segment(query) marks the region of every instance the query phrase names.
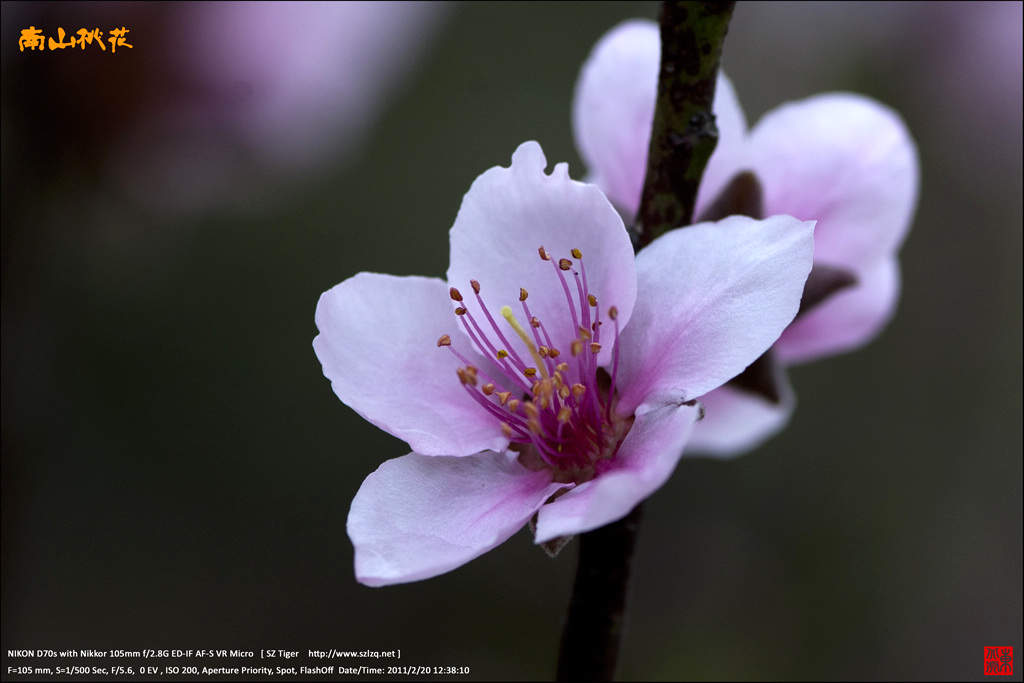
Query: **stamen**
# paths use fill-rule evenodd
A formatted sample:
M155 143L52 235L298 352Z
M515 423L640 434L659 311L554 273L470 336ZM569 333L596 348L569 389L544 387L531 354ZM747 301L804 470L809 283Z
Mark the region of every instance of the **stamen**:
M480 388L485 395L489 396L493 394L495 390L495 385L492 383L486 383Z
M521 287L520 290L519 300L524 303L528 297L528 293L526 289Z
M578 248L575 248L571 249L571 255L578 260L582 258L582 254L580 250Z
M588 294L588 301L591 307L597 308L597 301L596 297L592 294Z
M451 345L451 340L450 335L444 333L438 340L437 345L438 347L449 346Z
M598 354L602 347L601 344L595 343L591 343L590 346L591 353L595 355Z
M558 262L558 267L563 271L567 271L571 269L573 263L569 259L561 258Z
M546 261L550 260L550 256L543 246L540 246L538 250L541 259Z
M454 287L450 287L450 291L449 291L451 299L455 301L462 302L463 298L461 294L458 289Z
M513 435L512 429L508 423L502 422L501 427L502 432L505 438L511 439Z
M479 282L475 280L470 280L471 287L473 288L475 294L479 294L481 288Z

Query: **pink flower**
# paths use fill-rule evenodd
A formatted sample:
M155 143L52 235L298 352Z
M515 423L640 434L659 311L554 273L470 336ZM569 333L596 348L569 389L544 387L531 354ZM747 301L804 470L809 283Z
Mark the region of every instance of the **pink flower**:
M910 226L918 189L918 163L915 145L898 114L867 97L846 93L825 94L781 106L765 115L750 132L731 83L720 75L714 104L720 139L701 183L695 215L707 212L740 171L753 171L762 188L761 213L768 216L782 214L816 222L813 272L807 284L840 286L815 304L809 295L800 314L772 347L773 360L761 367L779 391L777 402L738 387L735 381L700 398L707 412L690 443L691 449L716 454L733 454L751 449L786 425L795 402L782 366L856 349L877 335L894 311L900 282L897 252ZM660 38L656 23L631 20L611 30L597 45L581 72L574 101L574 125L578 147L591 172L593 180L625 214L636 214L644 179L659 70Z
M813 224L782 216L759 221L741 216L665 234L635 257L621 218L597 187L570 180L565 163L548 175L541 146L528 141L514 153L511 168L495 167L481 175L466 194L452 230L448 280L360 273L323 294L317 306L315 350L337 396L371 422L409 443L414 453L388 461L366 479L352 503L348 523L358 581L372 586L408 582L448 572L503 542L535 516L537 544L593 529L621 518L668 479L699 416L700 406L692 401L733 377L770 346L794 316L812 259Z

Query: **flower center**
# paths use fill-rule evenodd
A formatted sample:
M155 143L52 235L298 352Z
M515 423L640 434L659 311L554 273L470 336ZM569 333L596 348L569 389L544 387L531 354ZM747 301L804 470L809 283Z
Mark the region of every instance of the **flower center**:
M481 322L466 308L462 294L453 286L449 293L456 306L454 311L468 336L489 362L488 368L479 368L453 347L450 335L443 335L436 344L450 349L464 364L456 372L461 384L480 406L501 422L501 428L524 465L532 470L551 468L556 481L581 483L592 479L614 456L633 420L616 417L612 408L617 370L619 329L615 305L606 310L614 328L611 376L597 364L602 345L599 302L589 289L580 249L570 250L575 262L567 258L553 259L543 246L538 250L541 259L553 264L552 285L560 288L566 304L564 318L547 323L571 327L569 349L556 349L546 324L530 313L527 290L520 287L519 300L526 325L521 323L511 306L502 306L499 312L510 336L506 335L482 299L479 281L469 281L484 318ZM519 340L510 344L509 336Z

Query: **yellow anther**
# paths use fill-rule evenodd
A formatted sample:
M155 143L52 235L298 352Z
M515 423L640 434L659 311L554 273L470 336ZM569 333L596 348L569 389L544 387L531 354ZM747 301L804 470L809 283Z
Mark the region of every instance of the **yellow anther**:
M461 316L461 315L465 315L467 313L467 309L463 307L458 307L454 310L455 314Z
M548 347L542 345L538 347L538 352L541 357L548 357L549 353L549 351Z
M582 351L582 342L578 339L571 341L570 351L572 356L578 356Z
M572 256L577 259L581 259L582 255L581 251L577 248L575 248L571 249L571 251Z
M450 346L451 342L450 335L446 334L441 336L438 340L437 345L439 347L446 346Z
M507 351L503 349L499 349L501 350L498 350L496 356L498 360L501 360L505 358L509 355Z
M507 423L501 423L501 428L503 435L507 438L512 438L513 432L511 426Z
M485 395L489 396L493 394L496 386L492 383L486 383L481 387L482 391Z
M471 379L473 384L476 385L477 375L478 369L474 366L468 364L465 369L466 373Z
M586 329L582 327L579 327L578 330L581 341L589 341L592 337L591 333Z
M564 373L568 371L569 367L570 366L566 363L564 362L557 365L556 366L556 370Z
M560 351L558 349L551 347L553 348L549 348L548 353L549 357L554 358L560 355Z
M463 301L463 297L457 288L451 286L449 294L452 300L460 302Z
M515 413L520 405L520 400L516 399L509 400L507 405L510 413Z
M540 246L538 250L541 259L546 261L550 260L550 255L548 254L543 246Z
M470 280L470 283L473 289L476 294L479 294L481 288L479 282L475 280Z
M521 287L520 292L519 299L521 302L526 300L528 297L528 293L526 289Z
M532 402L525 402L523 406L524 413L532 420L537 418L539 413L537 406Z
M498 395L501 405L505 405L508 401L511 395L510 391L499 392Z
M557 418L558 422L563 423L563 424L568 422L571 416L571 409L567 406L563 406L559 411Z
M598 354L602 347L602 345L597 343L591 343L590 346L590 350L592 354Z
M574 396L578 399L583 396L586 391L586 387L581 384L577 383L572 386L572 392Z
M548 374L542 358L539 354L535 345L526 332L514 316L511 307L506 305L501 308L501 314L521 339L526 346L540 370L541 376L548 379ZM532 376L531 373L526 376Z
M617 307L613 306L608 310L608 315L610 319L615 320L617 319L618 313Z
M592 294L588 294L588 301L591 307L597 307L597 301L596 297Z
M570 270L572 266L572 262L569 259L561 258L558 263L559 268L564 271Z
M571 393L569 386L562 385L558 392L559 396L563 401L567 399Z
M523 370L523 374L528 377L532 377L536 375L537 369L532 367L528 367Z

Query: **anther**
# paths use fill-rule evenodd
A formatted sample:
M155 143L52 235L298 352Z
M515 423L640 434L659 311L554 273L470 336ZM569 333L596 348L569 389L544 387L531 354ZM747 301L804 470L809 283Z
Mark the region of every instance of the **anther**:
M450 335L446 334L441 336L438 340L437 345L438 347L449 346L451 345L451 340Z
M570 351L571 355L575 357L579 355L582 351L582 342L578 339L571 341Z
M465 315L467 313L467 309L464 307L458 307L454 310L455 314L461 316L461 315Z
M528 297L528 293L526 289L521 287L520 292L519 299L521 302L526 300Z
M615 320L617 319L618 313L617 307L613 306L608 310L608 315L610 319Z
M567 406L563 406L559 411L557 418L558 422L563 424L569 421L571 414L571 409Z
M597 301L596 297L592 294L588 294L588 301L591 307L597 308Z
M564 362L557 365L556 366L556 370L562 372L567 372L569 368L569 364Z
M508 351L504 349L500 349L499 351L498 349L496 356L498 360L501 360L505 358L509 355Z
M492 383L486 383L481 387L482 391L485 395L489 396L493 394L496 386Z
M503 435L507 438L511 438L513 434L512 429L508 423L501 423L501 428Z
M537 406L532 402L527 402L523 404L523 408L524 412L530 420L536 420L538 416L539 412Z
M464 300L459 290L452 286L449 293L452 300L460 302Z
M470 280L470 283L474 291L474 293L479 294L481 288L479 282L475 280Z
M552 347L548 349L548 356L552 358L554 358L560 355L560 351L557 349Z
M546 261L550 260L550 255L546 251L543 246L540 246L538 250L541 259Z
M559 260L558 265L561 270L566 271L570 270L572 266L572 262L568 259L563 258Z
M520 405L520 401L517 399L512 399L508 401L507 406L510 413L515 413Z
M548 347L542 345L538 347L538 351L539 355L543 358L548 357L549 353L549 351Z
M572 256L577 259L581 259L582 255L581 251L577 248L575 248L571 249L571 251Z
M592 354L598 354L602 347L602 345L598 343L591 343L590 346L590 350Z
M536 375L537 371L536 368L530 367L528 367L523 370L523 374L528 377L532 377Z
M591 332L581 326L578 330L579 331L580 339L583 341L589 341L591 338Z
M559 396L563 401L567 399L571 392L568 386L562 385L558 392Z
M530 322L533 328L538 328L542 325L541 324L539 320L536 316L533 316Z
M511 395L511 391L505 391L497 394L501 405L505 405L508 401Z
M583 396L586 391L586 387L581 384L577 383L572 386L572 394L578 399Z

